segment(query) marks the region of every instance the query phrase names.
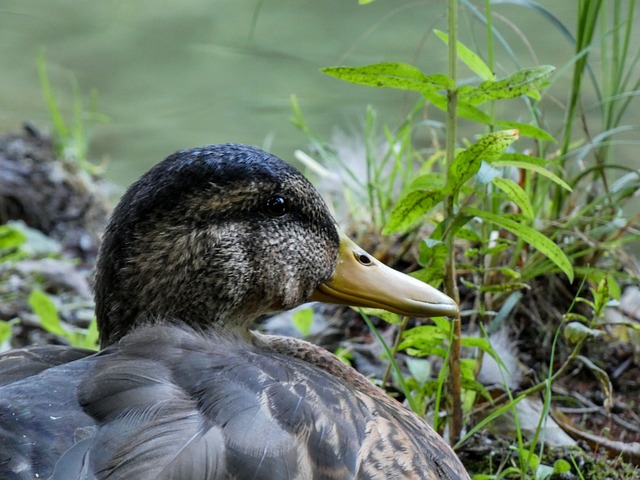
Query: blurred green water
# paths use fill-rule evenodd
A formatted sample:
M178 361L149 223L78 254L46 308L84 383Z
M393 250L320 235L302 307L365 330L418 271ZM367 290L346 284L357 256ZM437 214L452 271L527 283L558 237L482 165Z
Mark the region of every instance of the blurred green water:
M228 0L140 1L4 0L0 6L0 131L15 131L26 119L45 129L49 124L36 70L37 55L44 50L51 79L63 109L69 114L73 103L69 77L75 75L88 103L88 92L94 88L99 94L99 111L112 119L108 124L95 126L91 134L93 160L109 159L108 175L125 185L149 167L176 149L218 142L240 142L263 146L291 161L293 149L305 146L305 138L291 124L290 94L296 94L312 128L327 138L336 126L348 129L361 123L367 103L375 104L384 119L392 123L400 121L418 97L412 94L347 85L318 73L320 67L338 64L356 65L384 61L412 62L428 73L446 72L446 49L431 32L435 27L446 31L445 2L432 0L404 1L379 0L367 6L359 6L356 0ZM498 18L495 22L515 50L523 67L547 63L562 66L572 56L572 47L539 16L513 5L497 5L494 11L522 30L522 36ZM460 27L462 40L472 47L484 43L484 27L463 10ZM558 81L552 91L559 103L548 102L545 114L560 120L568 85ZM542 1L572 28L573 2L558 2ZM504 72L512 72L516 66L498 46L497 65ZM505 106L504 117L522 120Z

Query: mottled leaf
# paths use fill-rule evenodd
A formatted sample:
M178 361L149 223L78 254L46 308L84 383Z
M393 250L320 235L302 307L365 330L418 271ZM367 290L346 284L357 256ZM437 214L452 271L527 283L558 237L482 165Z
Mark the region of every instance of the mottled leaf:
M446 76L440 74L426 75L416 67L406 63L380 63L365 66L353 67L330 67L322 68L321 72L342 80L361 85L384 88L392 88L417 91L422 93L450 88L454 88L455 84Z
M483 160L489 162L503 153L506 148L518 138L518 130L504 130L491 133L484 136L473 145L459 153L454 160L449 168L448 182L446 188L448 193L456 192L465 182L478 172Z
M547 65L527 69L519 70L507 78L497 81L489 80L482 83L477 87L460 91L460 99L476 105L489 100L507 99L514 98L531 93L544 85L548 78L554 67Z
M383 234L386 235L394 233L406 231L417 223L422 217L426 213L443 199L443 194L442 190L431 190L427 191L412 191L400 198L398 202L393 209L383 229Z

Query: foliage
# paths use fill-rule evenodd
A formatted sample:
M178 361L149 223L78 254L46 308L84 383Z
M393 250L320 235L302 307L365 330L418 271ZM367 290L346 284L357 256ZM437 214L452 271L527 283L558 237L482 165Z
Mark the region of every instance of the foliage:
M48 109L51 120L54 143L57 156L65 161L72 163L92 174L99 173L102 169L88 162L89 136L88 128L90 124L98 122L105 123L109 120L106 116L98 114L96 110L97 94L94 90L91 95L91 113L86 113L77 81L74 76L70 77L73 93L73 117L70 125L65 121L51 85L46 67L45 54L40 53L37 63L42 93Z
M26 236L18 229L11 225L0 225L0 263L4 262L17 260L25 256L22 247L26 241ZM12 322L6 321L0 321L0 345L12 337Z
M300 333L303 337L307 336L310 332L313 324L313 310L310 308L299 309L293 313L292 322L295 327Z
M619 297L621 281L633 279L634 272L627 271L618 253L625 243L638 239L638 215L625 214L625 206L640 189L640 172L615 162L616 137L635 128L623 124L624 114L639 92L640 80L636 73L640 58L640 49L633 45L635 2L577 2L576 39L556 16L533 1L510 2L540 15L575 45L575 56L559 67L561 72L574 69L563 124L554 126L544 117L545 87L558 81L552 66L540 65L495 75L494 38L518 66L520 62L493 23L492 3L487 0L482 14L467 0L459 2L486 27L486 51L479 53L457 38L457 0L448 0L449 32L433 32L447 47L450 73L426 73L413 64L387 62L361 66L333 66L322 69L323 73L354 84L416 92L421 98L398 129L384 128L389 151L403 151L384 176L368 177L361 185L369 198L385 198L379 202L369 202L374 224L386 235L406 234L417 239L419 270L412 275L435 285L444 282L448 294L457 299L456 273L462 271L457 281L473 292L474 305L470 318L492 329L518 307L525 291L535 280L557 275L567 283L576 281L588 284L590 295L574 297L574 302L586 306L591 315L573 312L573 303L557 328L552 352L560 341L574 346L555 373L551 361L546 379L514 398L508 390L508 402L472 428L458 446L478 430L533 392L545 391L545 410L535 437L528 447L518 431L518 464L494 479L517 472L523 478L544 478L567 471L569 466L564 460L546 466L535 451L551 400L550 388L571 362L579 361L596 375L607 398L611 398L611 383L598 364L579 354L585 343L603 334L602 311L609 300ZM365 320L384 347L396 377L411 407L422 415L431 396L438 411L442 402L450 405L449 419L455 423L457 401L467 413L477 395L487 396L485 389L474 380L483 356L460 359L460 347L470 345L501 362L486 339L461 338L458 318L451 324L443 319L404 332L393 347L386 346L366 315ZM415 148L416 131L428 129L435 138L443 129L421 118L434 118L433 108L446 114L445 149L436 141L430 149ZM314 137L295 103L295 124L307 134L322 160L352 171L325 143ZM402 350L414 356L444 359L444 367L434 379L430 362L412 364L409 377L403 376L392 356ZM583 107L584 81L590 80L598 99L602 130L595 135ZM383 171L371 147L376 132L368 128L365 132L367 172ZM469 132L469 120L480 133L472 139L456 137L457 126L464 124ZM477 81L459 82L457 63L465 65ZM496 105L509 101L508 118L498 117ZM590 58L597 53L603 66L598 78ZM367 112L367 126L375 116L370 106ZM395 318L393 322L406 327L406 320ZM393 179L395 189L384 179ZM346 197L359 196L351 190Z
M85 348L96 349L98 342L98 336L97 325L95 319L92 321L87 329L78 329L70 330L62 325L59 317L57 308L52 299L41 290L34 289L29 296L29 304L36 315L40 318L41 326L44 330L52 334L66 338L73 346Z

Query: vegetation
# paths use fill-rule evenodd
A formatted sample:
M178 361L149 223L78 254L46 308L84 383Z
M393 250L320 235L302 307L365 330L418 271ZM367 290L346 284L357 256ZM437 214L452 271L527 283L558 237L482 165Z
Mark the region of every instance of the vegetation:
M394 346L387 345L365 312L362 316L384 348L407 403L422 415L428 402L433 402L435 427L443 431L441 407L446 406L449 438L460 449L480 430L534 393L543 399L543 411L533 437L525 439L516 419L516 440L512 461L476 478L545 478L571 470L580 477L582 470L565 458L548 465L543 463L544 445L541 434L552 407L554 386L576 362L592 372L603 389L605 411L614 402L611 383L596 350L585 356L586 346L603 337L610 326L604 316L605 306L620 298L621 284L638 282L638 273L626 263L623 245L638 240L639 213L625 213L625 206L640 189L640 171L616 162L617 135L635 127L624 124L625 113L639 91L638 63L640 51L633 43L635 2L577 2L575 40L559 19L533 1L514 2L546 18L549 28L558 28L575 46L575 56L558 70L573 72L563 124L554 126L545 116L545 86L555 81L553 66L540 65L496 75L496 45L511 52L493 21L492 3L486 0L482 14L468 1L448 0L448 32L434 31L446 46L449 74L426 74L415 66L401 63L328 67L321 71L346 82L378 88L389 88L419 92L421 99L398 128L385 128L382 154L374 109L368 109L365 125L366 175L363 179L330 146L313 135L294 97L294 122L309 138L321 164L343 169L350 183L345 198L358 218L357 201L365 202L373 225L397 242L412 242L421 268L412 274L433 284L442 283L448 295L460 300L458 288L465 288L462 303L467 333L480 329L482 335L462 335L462 318L407 329L407 319L383 317L402 326ZM509 372L491 344L489 334L501 328L515 328L514 322L529 308L527 292L560 286L568 295L544 295L546 303L553 297L564 314L555 318L547 303L534 306L546 319L548 361L537 374L541 380L515 396L506 380L503 387L506 393L496 400L476 378L484 358L492 357L507 378ZM458 4L486 26L486 51L475 51L458 40ZM408 374L392 358L399 350L420 358L442 358L442 367L434 379L417 373L420 363L410 362ZM596 94L599 123L583 106L587 78ZM433 144L416 148L413 139L428 128ZM490 413L479 420L472 413L482 399L490 403ZM461 63L478 79L473 83L461 83L458 67ZM437 118L437 110L444 111L444 129L422 119ZM458 130L470 131L473 124L474 140L459 137ZM638 329L637 323L627 322L622 328ZM509 110L497 108L501 102L509 102ZM508 111L508 118L498 116L498 111Z

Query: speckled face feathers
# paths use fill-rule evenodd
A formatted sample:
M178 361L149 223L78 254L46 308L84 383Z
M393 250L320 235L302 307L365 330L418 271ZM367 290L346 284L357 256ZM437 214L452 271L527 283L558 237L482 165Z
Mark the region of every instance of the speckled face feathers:
M212 324L233 321L227 328L247 327L250 321L261 314L293 307L305 301L316 287L331 275L336 259L339 240L335 225L322 200L310 183L296 170L276 157L252 147L228 144L211 146L177 152L154 167L130 187L115 210L104 237L96 278L96 299L102 346L114 343L137 324L153 322L156 318L171 319L205 330Z

